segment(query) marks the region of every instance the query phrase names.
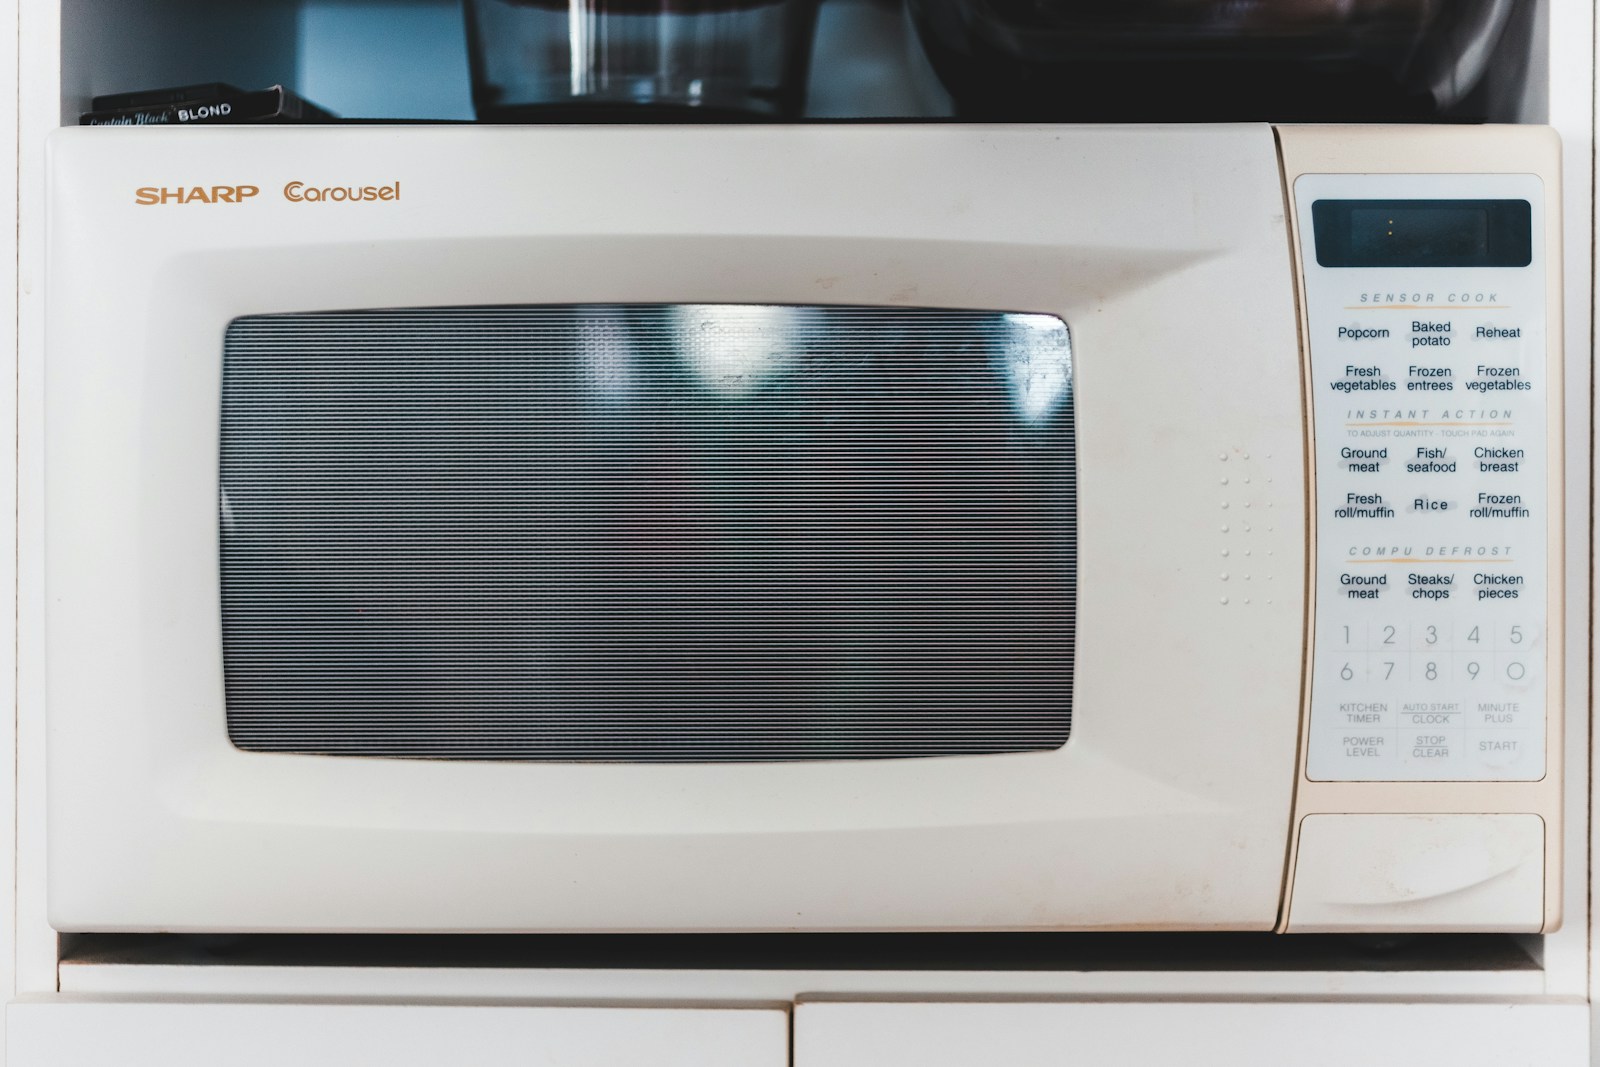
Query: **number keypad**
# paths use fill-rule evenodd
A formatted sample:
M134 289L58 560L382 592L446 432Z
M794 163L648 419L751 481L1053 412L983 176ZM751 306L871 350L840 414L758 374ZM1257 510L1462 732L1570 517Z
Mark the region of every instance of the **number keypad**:
M1338 632L1315 682L1320 697L1335 703L1334 731L1324 719L1323 749L1332 748L1327 733L1337 733L1338 754L1360 768L1383 771L1382 777L1396 777L1404 767L1420 767L1463 777L1482 768L1504 771L1518 768L1541 737L1535 728L1543 707L1528 698L1535 691L1543 660L1531 654L1537 642L1538 622L1490 623L1467 618L1459 627L1460 641L1450 635L1458 627L1426 622L1407 624L1380 623L1352 633L1347 647L1343 630Z

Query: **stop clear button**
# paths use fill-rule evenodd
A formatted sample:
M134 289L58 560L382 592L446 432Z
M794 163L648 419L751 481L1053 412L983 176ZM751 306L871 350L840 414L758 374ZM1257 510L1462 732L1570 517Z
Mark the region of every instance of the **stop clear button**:
M1539 932L1544 926L1544 821L1536 815L1477 815L1324 814L1307 816L1302 822L1294 873L1287 930L1291 932Z

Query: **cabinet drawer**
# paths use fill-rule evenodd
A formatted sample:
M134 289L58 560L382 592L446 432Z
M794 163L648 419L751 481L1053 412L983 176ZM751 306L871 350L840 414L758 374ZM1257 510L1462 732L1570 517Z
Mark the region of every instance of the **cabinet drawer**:
M127 1067L213 1067L222 1062L238 1067L342 1067L363 1062L398 1067L468 1063L480 1067L617 1067L784 1067L788 1062L788 1017L784 1010L423 1005L110 1002L54 999L11 1004L7 1010L7 1063L13 1067L52 1067L112 1063Z
M1414 1067L1418 1064L1449 1064L1453 1067L1503 1067L1508 1064L1538 1064L1542 1067L1580 1067L1588 1063L1587 1009L1580 1003L1502 1004L1146 1003L964 1003L803 1003L796 1009L794 1067L1033 1067L1050 1064L1094 1067L1181 1065L1185 1067L1249 1067L1290 1064L1296 1067Z

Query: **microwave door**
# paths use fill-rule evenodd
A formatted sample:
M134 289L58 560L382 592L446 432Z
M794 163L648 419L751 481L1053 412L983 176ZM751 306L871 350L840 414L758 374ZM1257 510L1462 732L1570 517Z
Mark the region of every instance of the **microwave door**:
M47 397L51 916L61 930L374 931L1272 929L1281 905L1299 729L1306 611L1304 437L1296 319L1277 152L1269 128L845 127L788 128L287 130L67 131L54 139ZM137 189L193 180L256 187L244 201L139 200ZM395 196L306 199L303 189L370 186Z

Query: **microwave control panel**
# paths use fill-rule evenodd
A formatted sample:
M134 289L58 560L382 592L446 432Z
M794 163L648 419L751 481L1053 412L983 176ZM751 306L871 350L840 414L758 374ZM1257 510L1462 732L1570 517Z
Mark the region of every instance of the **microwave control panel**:
M1542 183L1532 175L1303 175L1295 184L1305 285L1314 447L1315 610L1307 773L1317 781L1535 781L1545 776L1549 415Z

